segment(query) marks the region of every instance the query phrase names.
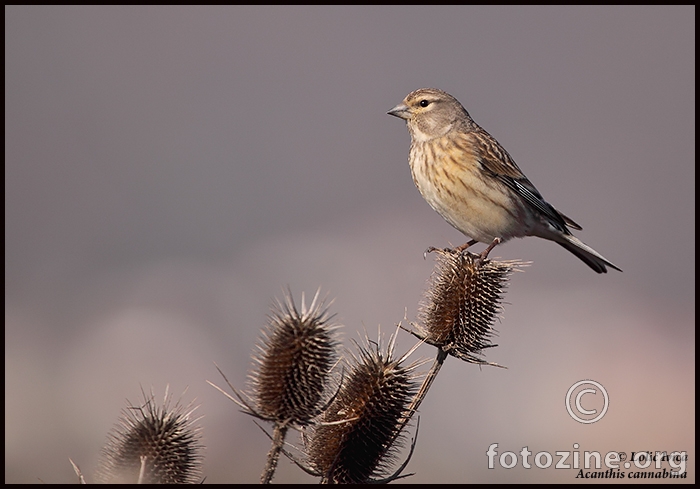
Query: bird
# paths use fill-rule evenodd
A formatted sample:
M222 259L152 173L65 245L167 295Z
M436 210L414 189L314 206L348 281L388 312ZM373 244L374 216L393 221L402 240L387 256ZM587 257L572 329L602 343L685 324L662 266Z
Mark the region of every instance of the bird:
M581 226L549 204L516 164L514 160L495 138L477 124L459 101L447 92L433 88L421 88L410 93L397 105L386 113L405 120L411 139L409 162L414 183L427 203L452 226L471 239L465 244L457 248L461 251L479 242L489 245L481 255L484 259L495 246L512 238L534 236L556 242L581 260L597 273L607 273L607 267L623 271L573 235L570 229L581 230Z

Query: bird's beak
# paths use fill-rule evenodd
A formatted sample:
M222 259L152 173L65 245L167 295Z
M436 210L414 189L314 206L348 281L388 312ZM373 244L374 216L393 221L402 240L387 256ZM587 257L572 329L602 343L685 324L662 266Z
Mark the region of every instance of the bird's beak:
M409 107L402 103L396 106L387 112L387 114L403 119L407 120L411 118L411 113Z

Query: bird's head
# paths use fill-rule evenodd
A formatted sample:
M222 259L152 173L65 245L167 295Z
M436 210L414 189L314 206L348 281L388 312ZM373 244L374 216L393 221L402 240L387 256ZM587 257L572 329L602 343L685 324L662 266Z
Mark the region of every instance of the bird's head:
M432 88L423 88L412 92L399 104L386 113L405 120L413 140L424 141L443 136L467 121L471 123L471 118L468 113L456 98L441 90Z

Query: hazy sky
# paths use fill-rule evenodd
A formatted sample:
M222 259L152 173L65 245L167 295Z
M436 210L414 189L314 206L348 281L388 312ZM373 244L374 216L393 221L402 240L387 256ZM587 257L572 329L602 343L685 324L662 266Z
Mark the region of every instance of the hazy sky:
M423 201L412 182L407 162L409 136L403 122L385 113L420 86L442 88L459 99L478 123L499 140L546 199L585 228L576 235L624 270L599 276L562 248L533 237L499 246L490 256L534 262L511 281L496 347L486 357L509 369L480 368L449 358L421 409L420 436L409 468L412 482L573 482L577 470L487 468L486 449L495 442L500 452L575 450L616 451L689 451L692 481L695 470L695 6L647 7L280 7L5 7L5 482L75 482L68 458L79 464L90 481L107 434L128 399L138 402L141 385L162 394L165 388L201 403L207 482L257 482L270 441L205 379L222 384L212 362L217 362L236 386L244 387L251 354L272 301L288 285L297 299L320 288L332 298L348 347L359 334L388 334L403 317L413 320L434 259L423 260L424 248L466 241ZM563 404L567 388L585 378L604 384L612 402L605 418L590 426L570 419ZM315 481L283 459L275 482ZM414 339L401 332L398 351L409 349ZM414 358L435 356L431 347L420 347Z

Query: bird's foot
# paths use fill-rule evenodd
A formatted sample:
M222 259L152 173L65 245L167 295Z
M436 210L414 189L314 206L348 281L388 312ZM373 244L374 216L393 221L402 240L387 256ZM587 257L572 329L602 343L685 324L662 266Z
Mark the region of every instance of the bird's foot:
M479 261L483 263L487 258L489 254L496 246L502 242L502 238L496 237L492 242L479 256Z

